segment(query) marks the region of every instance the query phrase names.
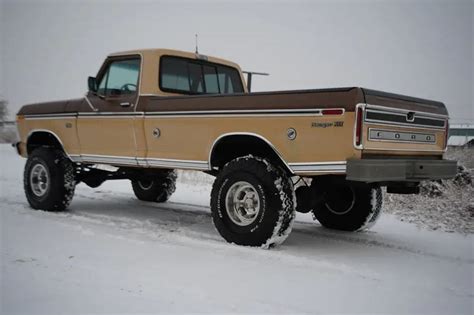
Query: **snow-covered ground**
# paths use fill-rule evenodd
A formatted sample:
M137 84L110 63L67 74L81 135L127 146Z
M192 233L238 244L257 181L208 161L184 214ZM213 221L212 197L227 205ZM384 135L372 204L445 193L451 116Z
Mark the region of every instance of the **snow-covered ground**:
M177 192L167 204L156 204L136 201L128 181L109 182L94 190L81 184L77 187L75 198L68 212L52 213L31 210L26 203L22 187L22 175L24 160L18 157L9 145L0 145L0 194L1 243L0 314L25 313L149 313L202 312L225 313L247 312L258 313L311 313L328 312L473 314L473 289L474 273L473 236L422 230L411 224L398 221L394 216L385 214L369 233L346 233L330 231L313 222L309 215L298 215L292 234L282 246L269 250L241 247L225 243L212 226L209 209L209 183L189 183L189 177L179 181Z

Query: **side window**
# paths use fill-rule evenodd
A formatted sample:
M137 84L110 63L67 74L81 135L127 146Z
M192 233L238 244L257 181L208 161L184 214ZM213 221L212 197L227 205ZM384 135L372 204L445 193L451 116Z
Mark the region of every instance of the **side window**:
M160 62L160 78L159 76L160 87L163 91L167 91L188 94L218 94L239 93L243 93L243 88L240 75L236 69L226 66L198 60L193 60L179 57L163 56Z
M131 59L115 61L110 64L99 84L98 94L106 96L115 96L136 94L137 90L140 68L140 59Z
M219 84L216 69L216 67L210 66L204 65L206 66L203 66L204 79L207 93L211 93L216 94L220 93Z
M161 64L161 68L160 72L161 74L161 87L167 89L185 91L190 91L189 81L188 76L187 61L183 59L171 58L165 58Z
M220 72L218 76L219 78L219 83L224 94L225 93L233 93L233 90L232 83L229 78L225 73Z
M108 76L108 67L105 73L100 82L97 93L100 95L105 96L106 94L106 84Z
M203 76L201 66L200 64L190 63L188 63L190 91L194 93L203 93L204 91L203 80Z
M225 94L232 93L242 93L243 89L240 77L238 72L234 69L226 67L219 66L217 70L218 72L219 83L221 91L221 93Z

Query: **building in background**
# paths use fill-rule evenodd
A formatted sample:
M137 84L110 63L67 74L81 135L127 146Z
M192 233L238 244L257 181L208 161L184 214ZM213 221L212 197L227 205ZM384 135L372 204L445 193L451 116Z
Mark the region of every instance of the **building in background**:
M474 141L474 123L464 123L462 124L452 124L450 127L449 133L448 146L463 146L469 143L469 145L473 145Z

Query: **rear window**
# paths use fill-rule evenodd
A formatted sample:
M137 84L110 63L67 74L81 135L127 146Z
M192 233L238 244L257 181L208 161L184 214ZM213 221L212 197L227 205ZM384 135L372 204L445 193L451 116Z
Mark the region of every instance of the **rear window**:
M240 93L244 92L239 72L234 68L230 67L203 61L177 57L163 56L160 62L160 89L163 91L188 94L221 94Z

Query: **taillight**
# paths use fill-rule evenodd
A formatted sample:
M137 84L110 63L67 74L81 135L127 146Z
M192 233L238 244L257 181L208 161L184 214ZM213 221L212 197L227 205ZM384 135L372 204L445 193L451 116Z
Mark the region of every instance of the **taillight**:
M344 113L343 109L323 109L321 113L323 114L321 115L342 115Z
M445 135L445 142L444 149L446 149L448 145L449 135L449 120L446 120Z
M356 146L360 146L362 141L362 124L363 112L362 108L358 107L357 110L356 115L356 119L355 138L355 142Z

